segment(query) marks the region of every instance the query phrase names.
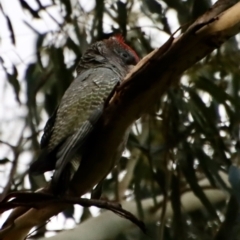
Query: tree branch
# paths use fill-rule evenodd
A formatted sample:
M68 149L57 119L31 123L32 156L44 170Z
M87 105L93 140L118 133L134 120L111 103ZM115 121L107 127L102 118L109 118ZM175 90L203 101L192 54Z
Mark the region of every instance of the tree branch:
M42 238L39 240L64 240L66 239L71 240L75 240L77 236L81 236L82 239L95 240L115 239L119 234L130 229L134 227L133 224L123 219L118 217L110 212L106 211L99 216L94 218L89 219L85 221L75 228L70 230L63 231L55 236L48 238ZM204 207L200 200L195 196L193 192L188 191L181 195L181 205L184 212L190 212L205 208ZM148 199L142 200L142 206L144 213L144 222L149 223L158 221L162 211L162 206L155 210L152 198ZM205 189L204 193L213 205L221 202L227 199L228 195L221 190L211 189ZM123 208L132 212L136 217L138 214L138 210L135 201L124 201L122 204ZM171 203L168 200L166 208L166 218L171 218L173 215L173 211ZM230 186L228 181L228 177L225 173L221 172L220 175L227 186ZM210 184L207 179L202 179L204 180L199 181L199 185L204 186L209 186ZM162 196L156 197L160 207L163 200ZM92 228L95 231L91 231Z

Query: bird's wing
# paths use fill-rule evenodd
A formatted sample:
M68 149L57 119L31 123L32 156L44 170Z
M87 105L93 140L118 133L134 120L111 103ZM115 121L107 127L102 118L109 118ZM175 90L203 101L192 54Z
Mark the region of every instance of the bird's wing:
M58 183L58 181L67 164L74 160L74 156L79 150L88 137L93 130L96 123L102 114L103 112L103 104L100 104L98 108L93 111L88 120L84 122L78 131L74 134L66 139L66 141L62 144L57 153L56 158L57 156L57 161L55 167L55 172L53 178L53 183ZM76 169L72 169L76 171L80 164L80 160L76 165L75 161L73 164Z
M44 126L44 131L43 135L41 139L40 145L42 149L46 147L51 137L52 131L53 133L53 128L55 121L57 115L58 107L57 107L46 123L45 128Z
M33 174L39 174L44 173L44 172L53 170L55 166L55 161L48 159L54 159L54 152L53 152L49 154L49 153L46 148L51 138L52 133L53 131L53 127L56 119L57 113L58 108L57 107L51 116L48 120L44 128L44 132L42 137L41 139L40 146L42 150L37 160L32 163L31 164L29 170L30 173Z
M81 149L87 145L83 146L93 130L103 111L105 101L114 88L120 80L120 77L110 69L102 68L95 70L90 70L80 75L72 84L65 94L59 107L56 120L55 119L54 129L48 146L55 146L62 141L61 145L58 148L56 154L56 161L55 170L52 181L52 185L56 190L60 188L61 183L69 181L77 170L81 162Z
M70 136L76 133L89 118L94 112L101 105L111 92L114 87L119 81L119 77L114 72L109 69L103 68L99 68L94 70L89 69L79 75L72 83L65 93L58 108L58 110L54 125L52 134L48 144L48 149L51 151L57 147L61 142L66 140Z
M104 102L116 84L120 81L120 77L110 69L103 68L99 68L95 71L90 69L83 72L75 79L65 93L58 108L47 122L41 142L42 151L37 161L34 162L30 167L30 171L37 174L56 169L53 178L55 183L59 179L67 165L67 163L73 163L75 170L80 164L81 158L78 162L71 161L72 156L79 150L93 129L95 124L101 115ZM93 79L90 82L89 79Z

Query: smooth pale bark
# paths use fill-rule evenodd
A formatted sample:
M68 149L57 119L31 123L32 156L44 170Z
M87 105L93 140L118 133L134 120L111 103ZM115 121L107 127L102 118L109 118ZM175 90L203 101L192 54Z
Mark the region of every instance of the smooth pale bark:
M99 155L110 161L112 154L119 145L125 131L133 122L154 105L154 104L168 89L172 83L177 82L184 71L203 58L221 45L225 41L240 32L240 3L237 4L215 17L213 21L209 23L209 17L204 15L198 22L203 23L201 26L195 23L183 34L178 38L173 41L169 41L164 47L154 51L141 61L125 79L131 83L117 92L106 109L103 116L103 124L101 127L105 130L97 138L102 140L92 148L93 153L92 158L98 159ZM26 234L32 227L42 224L52 216L61 211L66 206L60 205L50 205L40 209L30 209L20 216L10 218L7 225L8 227L0 231L0 239L5 240L23 240ZM73 187L81 190L81 183L77 182L77 176L75 181Z

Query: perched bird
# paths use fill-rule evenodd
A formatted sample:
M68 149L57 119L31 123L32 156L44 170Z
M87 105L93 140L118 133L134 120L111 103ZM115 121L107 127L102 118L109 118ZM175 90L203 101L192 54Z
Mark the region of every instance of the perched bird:
M99 170L96 174L91 172L93 168L98 170L97 163L92 162L88 159L87 154L91 148L91 137L94 138L94 128L103 112L104 103L115 87L131 69L132 65L136 65L139 59L136 53L126 44L121 36L115 36L108 39L94 43L90 46L82 57L77 67L77 76L64 94L58 107L48 121L47 121L41 141L41 152L39 158L30 167L30 172L38 174L55 169L50 186L54 194L63 194L68 188L68 184L72 181L82 181L81 186L87 186L79 193L83 194L93 188L95 184L104 179L121 155L127 138L127 133L122 143L114 157L104 171ZM74 178L76 171L80 172L82 179L78 178Z

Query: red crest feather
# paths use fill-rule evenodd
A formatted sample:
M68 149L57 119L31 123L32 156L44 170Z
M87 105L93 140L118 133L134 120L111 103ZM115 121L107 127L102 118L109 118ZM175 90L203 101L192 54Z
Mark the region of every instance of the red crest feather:
M114 37L115 38L121 43L124 43L125 45L125 40L123 36L120 34L115 34Z
M139 60L139 58L135 51L129 46L125 43L125 41L124 37L120 34L118 34L120 33L116 34L112 37L109 39L113 38L112 39L118 40L117 41L121 46L122 47L128 51L132 52L134 55L137 63Z

